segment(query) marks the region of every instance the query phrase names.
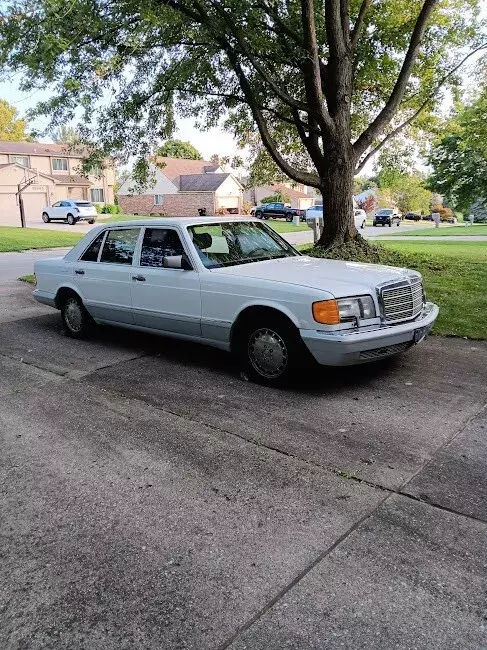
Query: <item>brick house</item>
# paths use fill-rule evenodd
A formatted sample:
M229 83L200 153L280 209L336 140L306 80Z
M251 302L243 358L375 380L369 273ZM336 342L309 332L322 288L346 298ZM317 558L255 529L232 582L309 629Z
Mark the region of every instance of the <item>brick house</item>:
M180 216L197 216L199 209L203 208L209 216L217 214L222 209L237 213L241 213L243 187L233 175L225 172L222 168L207 161L191 160L176 158L157 157L150 165L151 183L142 193L137 191L133 179L129 178L121 186L117 194L119 204L125 214Z
M63 199L83 199L102 204L114 202L114 168L110 166L86 176L81 174L81 166L83 162L83 153L68 149L67 145L24 142L0 141L0 225L18 225L20 221L17 194L19 183L34 176L37 182L29 186L22 194L26 220L40 220L43 208Z

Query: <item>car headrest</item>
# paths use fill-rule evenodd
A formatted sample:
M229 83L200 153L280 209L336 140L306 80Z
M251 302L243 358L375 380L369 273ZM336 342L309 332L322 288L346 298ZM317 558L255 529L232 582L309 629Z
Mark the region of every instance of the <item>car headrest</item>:
M201 250L205 250L211 247L212 243L212 236L208 233L195 233L193 240L195 245Z

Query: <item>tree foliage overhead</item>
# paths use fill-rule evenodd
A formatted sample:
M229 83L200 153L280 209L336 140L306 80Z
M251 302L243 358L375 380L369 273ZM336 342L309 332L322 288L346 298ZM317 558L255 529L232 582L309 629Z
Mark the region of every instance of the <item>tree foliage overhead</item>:
M429 178L429 184L432 189L445 196L456 209L465 212L479 199L487 199L487 89L484 89L477 99L471 104L462 109L447 125L445 135L435 143L430 152L429 162L433 168L433 172Z
M54 125L72 119L80 105L83 109L84 131L110 153L115 150L146 157L154 140L172 136L175 115L194 118L201 127L216 126L222 118L238 137L252 148L263 145L272 161L292 180L321 189L328 218L324 234L330 240L354 237L351 197L353 175L383 142L407 128L415 117L425 129L444 86L457 83L454 73L468 49L484 46L476 17L481 0L210 0L152 0L94 3L89 0L38 0L17 0L0 11L0 56L6 68L24 72L23 90L52 85L53 97L39 106L39 112L51 116Z
M71 125L62 124L50 134L55 143L60 144L75 145L80 143L81 137L79 132L77 128Z
M5 141L22 141L29 140L30 136L26 132L26 121L18 118L18 112L16 108L3 99L0 99L0 140Z
M172 158L179 158L197 160L203 160L201 153L189 142L176 139L170 139L163 143L156 151L157 155Z

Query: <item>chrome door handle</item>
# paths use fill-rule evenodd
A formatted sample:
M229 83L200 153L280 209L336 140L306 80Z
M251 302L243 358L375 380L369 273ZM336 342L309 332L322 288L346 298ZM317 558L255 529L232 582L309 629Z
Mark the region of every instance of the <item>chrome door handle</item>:
M86 274L84 270L76 269L75 272L75 274L82 275Z
M139 281L144 281L146 280L145 276L139 275L135 276L132 276L132 280Z

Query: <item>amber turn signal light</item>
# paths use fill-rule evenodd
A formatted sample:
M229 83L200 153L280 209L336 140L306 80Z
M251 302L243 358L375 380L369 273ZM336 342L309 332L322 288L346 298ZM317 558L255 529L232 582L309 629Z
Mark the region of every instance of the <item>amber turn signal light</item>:
M337 301L333 299L313 303L312 310L314 320L322 324L333 325L340 323L340 319Z

